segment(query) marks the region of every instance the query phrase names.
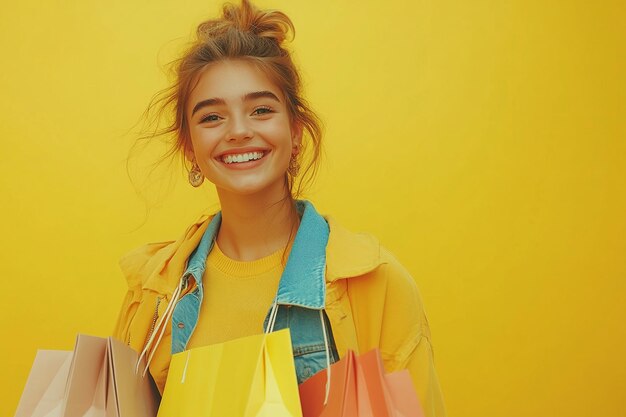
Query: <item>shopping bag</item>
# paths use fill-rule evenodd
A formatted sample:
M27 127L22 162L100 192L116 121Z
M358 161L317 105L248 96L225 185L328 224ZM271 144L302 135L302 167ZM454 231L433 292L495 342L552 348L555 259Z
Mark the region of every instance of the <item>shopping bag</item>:
M141 372L136 372L137 367L138 355L136 351L114 338L108 337L109 364L106 417L155 417L159 406L160 396L154 381L148 372L143 377ZM144 369L140 367L146 363L143 358L138 369Z
M73 352L40 350L37 354L15 415L17 417L155 417L158 406L158 393L150 376L143 378L135 373L135 367L138 355L131 348L112 338L102 338L78 334Z
M301 417L301 412L289 329L283 329L275 332L246 337L218 344L192 349L175 354L172 357L158 417L222 417L226 416L249 417Z
M44 416L50 413L54 414L60 412L54 410L60 408L64 395L67 378L70 368L72 357L72 352L66 351L39 350L36 356L28 379L15 415L17 417L22 417L31 416L35 417Z
M348 350L344 358L330 366L330 390L325 404L327 377L327 370L322 370L307 380L299 386L303 417L423 417L424 415L409 374L407 370L385 374L381 356L377 348L367 353L359 356Z

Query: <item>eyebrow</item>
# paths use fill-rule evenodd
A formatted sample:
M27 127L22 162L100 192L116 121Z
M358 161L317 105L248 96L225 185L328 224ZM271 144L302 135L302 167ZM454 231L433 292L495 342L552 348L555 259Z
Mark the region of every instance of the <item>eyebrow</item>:
M269 91L265 90L264 91L260 91L248 93L241 97L243 101L250 101L261 98L267 98L272 99L280 103L279 98L273 93ZM201 101L196 104L193 109L191 116L192 116L199 110L203 108L208 106L219 105L225 105L225 100L221 98L210 98Z

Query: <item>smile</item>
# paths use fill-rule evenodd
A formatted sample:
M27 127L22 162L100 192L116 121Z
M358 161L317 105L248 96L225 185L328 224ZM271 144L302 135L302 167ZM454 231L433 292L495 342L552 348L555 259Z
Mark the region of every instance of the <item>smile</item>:
M229 164L233 164L246 162L258 160L262 158L267 152L261 151L255 151L253 152L249 152L238 154L231 154L225 155L220 158L223 163Z

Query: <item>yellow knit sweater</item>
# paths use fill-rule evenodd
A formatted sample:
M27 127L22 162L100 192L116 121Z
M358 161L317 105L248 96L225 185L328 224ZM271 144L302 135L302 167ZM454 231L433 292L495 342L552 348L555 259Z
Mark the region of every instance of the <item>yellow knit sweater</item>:
M218 343L263 332L263 322L275 296L284 267L282 262L285 249L281 249L265 257L252 261L236 261L226 256L215 243L208 256L206 269L203 278L204 295L197 325L186 349Z

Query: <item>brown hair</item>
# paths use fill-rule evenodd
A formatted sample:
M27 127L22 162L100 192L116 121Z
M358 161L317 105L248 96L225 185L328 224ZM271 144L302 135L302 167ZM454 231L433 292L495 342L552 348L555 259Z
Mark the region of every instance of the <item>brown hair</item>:
M242 59L251 61L271 79L282 91L286 99L290 120L300 124L303 129L303 139L299 156L302 166L301 173L297 179L286 173L286 183L292 198L299 197L303 188L311 183L317 171L321 154L321 143L322 129L320 120L302 96L301 79L289 52L282 46L289 32L295 36L295 30L292 22L284 13L276 10L259 10L248 0L242 0L240 6L228 3L223 6L222 17L204 21L197 27L195 39L181 57L169 64L175 78L173 84L155 94L143 115L148 119L154 110L156 127L153 132L139 139L149 139L164 135L174 137L165 158L181 155L183 164L186 167L185 152L191 150L186 104L191 91L197 83L200 75L206 66L212 63L230 59ZM162 129L157 128L163 113L171 115L171 123Z

